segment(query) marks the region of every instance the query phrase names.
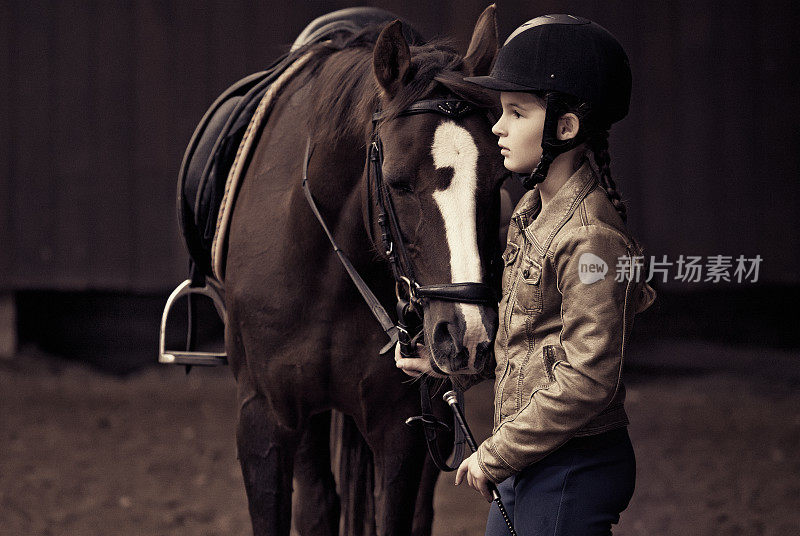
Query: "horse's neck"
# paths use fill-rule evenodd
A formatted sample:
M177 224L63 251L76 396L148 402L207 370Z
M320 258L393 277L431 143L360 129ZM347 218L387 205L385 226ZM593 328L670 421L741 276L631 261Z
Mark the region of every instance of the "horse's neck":
M326 140L329 148L324 151L326 159L325 166L331 172L326 180L324 197L314 193L316 199L325 203L326 223L333 233L337 244L376 293L391 295L394 283L388 265L380 260L365 226L368 220L365 216L366 186L364 175L366 152L363 139L342 139L337 142ZM335 262L339 262L337 257L333 255ZM347 284L352 285L347 277ZM374 210L370 216L375 217Z

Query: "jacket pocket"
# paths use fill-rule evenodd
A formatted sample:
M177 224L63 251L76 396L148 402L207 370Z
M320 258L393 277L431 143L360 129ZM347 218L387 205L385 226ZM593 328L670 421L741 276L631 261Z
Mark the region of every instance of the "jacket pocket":
M516 300L520 308L527 313L537 313L542 311L542 291L540 286L542 267L541 262L526 255L522 259L519 267L520 273Z
M562 347L554 345L547 345L543 347L543 359L545 371L549 381L551 382L555 381L554 368L557 362L566 360L566 353Z
M532 396L538 391L547 388L555 381L554 370L555 364L565 358L564 350L557 346L549 345L542 348L541 353L531 353L526 356L520 367L519 373L516 379L516 411L527 404Z
M513 267L519 252L519 247L516 243L508 242L506 249L502 255L503 265L504 263L502 282L502 294L503 296L507 295L513 282Z

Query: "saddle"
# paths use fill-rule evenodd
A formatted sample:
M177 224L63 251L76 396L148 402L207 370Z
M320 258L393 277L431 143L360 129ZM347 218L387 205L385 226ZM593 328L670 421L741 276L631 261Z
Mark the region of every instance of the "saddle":
M267 119L275 87L301 67L304 52L310 45L330 39L337 33L356 33L371 25L385 24L400 18L380 8L356 7L336 11L315 19L302 31L289 50L264 70L250 75L234 83L217 98L206 112L197 126L186 149L179 172L177 190L177 212L183 238L190 257L190 275L169 297L162 316L159 361L163 363L190 365L215 365L228 363L224 352L199 352L194 350L191 336L187 337L186 351L166 351L165 346L167 323L170 311L180 298L187 297L189 301L188 333L197 332L196 315L192 314L192 296L202 295L209 299L224 323L225 315L222 282L228 224L239 179L244 173L254 139ZM423 36L404 20L404 34L409 43L420 44L424 42Z

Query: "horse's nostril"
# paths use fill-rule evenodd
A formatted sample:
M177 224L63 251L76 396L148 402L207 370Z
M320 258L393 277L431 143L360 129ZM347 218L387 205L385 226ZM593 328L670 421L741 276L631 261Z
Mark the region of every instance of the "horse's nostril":
M449 353L455 350L453 339L449 327L449 323L445 322L439 322L435 327L433 335L434 340L433 341L435 346L445 352Z
M460 371L469 367L469 353L466 348L462 347L454 357L453 356L451 370L456 371Z
M491 341L486 341L479 343L476 347L476 356L475 360L474 367L476 371L482 371L486 364L488 359L491 355L492 345Z
M456 371L466 368L469 364L469 351L458 342L459 339L453 333L453 325L448 322L442 321L435 326L433 334L433 339L435 354L441 361L440 365L443 370Z

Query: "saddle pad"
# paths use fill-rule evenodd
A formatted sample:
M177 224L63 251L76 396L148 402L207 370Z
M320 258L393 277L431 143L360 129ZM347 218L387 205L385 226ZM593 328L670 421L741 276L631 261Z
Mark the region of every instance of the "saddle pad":
M220 282L224 281L225 264L227 249L227 241L230 219L237 190L255 141L271 111L275 100L289 80L304 67L313 54L309 53L297 58L271 85L264 95L248 125L243 138L239 145L236 155L225 184L224 192L218 214L211 252L212 269L214 277Z

